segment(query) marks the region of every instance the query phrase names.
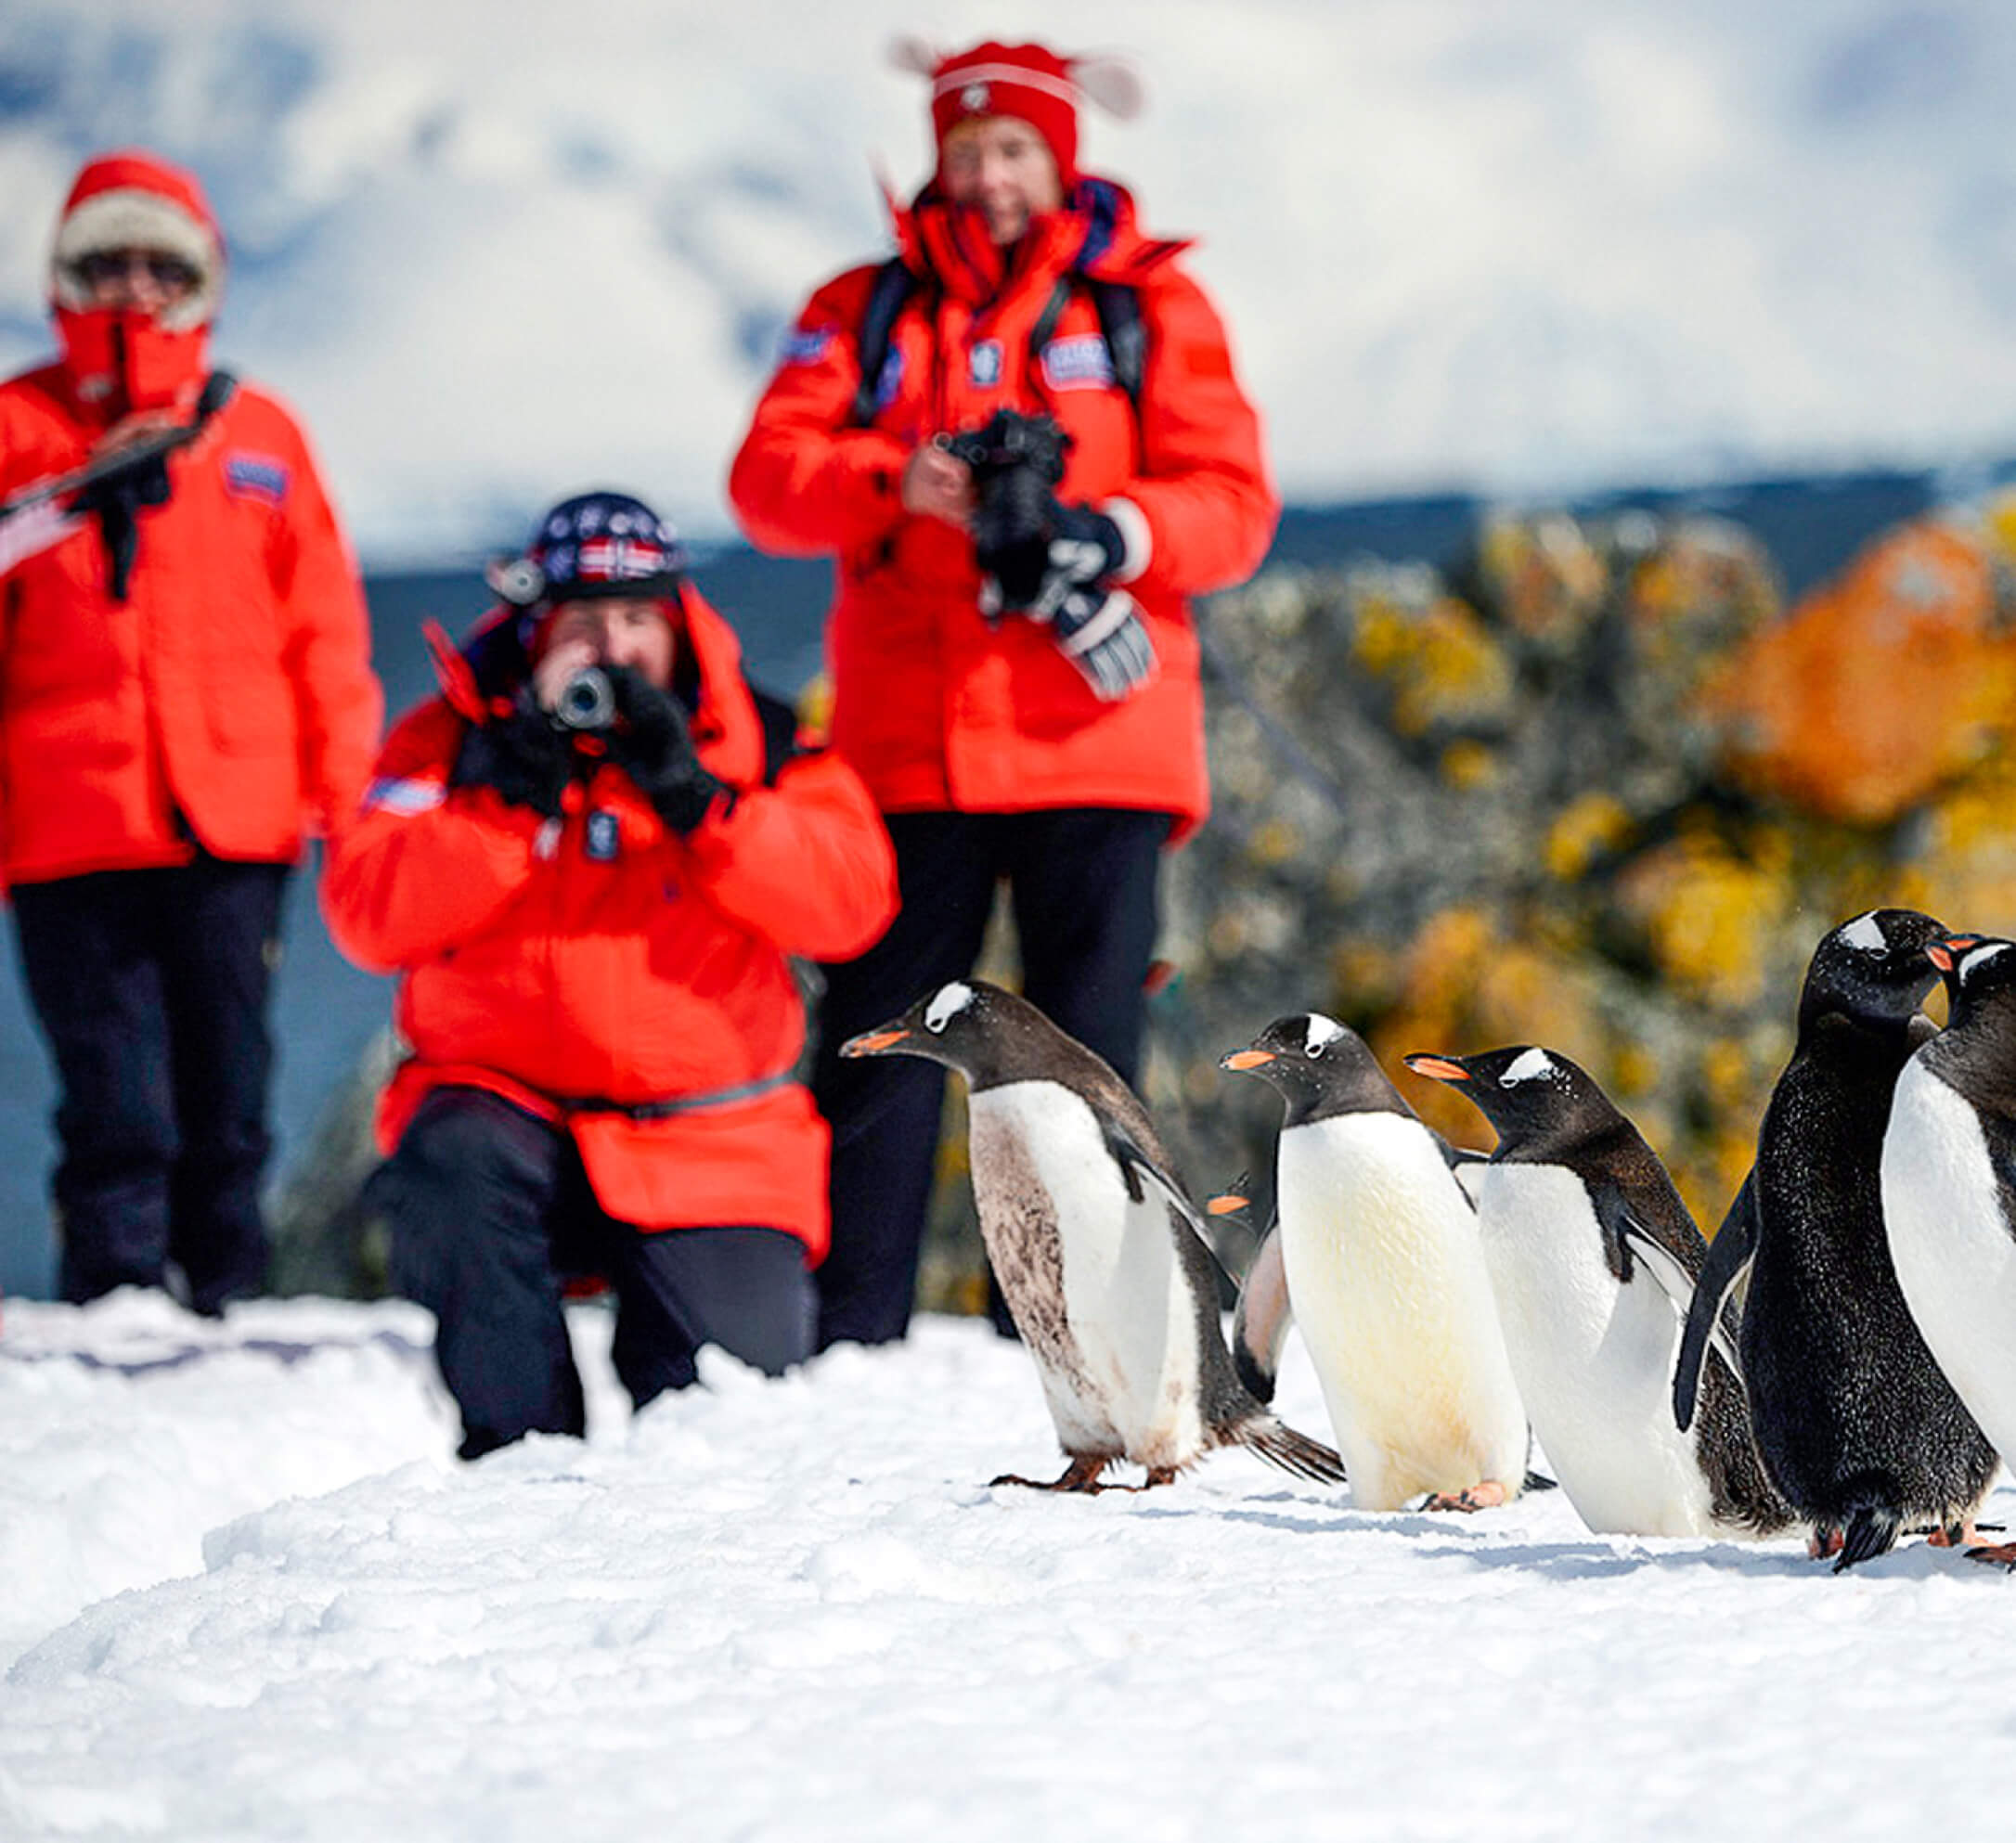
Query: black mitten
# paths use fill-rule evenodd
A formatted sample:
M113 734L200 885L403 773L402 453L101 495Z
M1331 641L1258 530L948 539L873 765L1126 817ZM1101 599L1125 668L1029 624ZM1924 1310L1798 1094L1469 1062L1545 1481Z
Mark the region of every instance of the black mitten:
M617 666L609 670L619 721L609 738L610 757L630 777L670 829L683 835L698 826L728 787L700 763L683 711L676 699L633 668Z
M508 714L467 728L449 777L449 787L489 786L508 804L529 808L550 819L561 817L562 793L580 763L570 736L555 727L548 715L523 697Z

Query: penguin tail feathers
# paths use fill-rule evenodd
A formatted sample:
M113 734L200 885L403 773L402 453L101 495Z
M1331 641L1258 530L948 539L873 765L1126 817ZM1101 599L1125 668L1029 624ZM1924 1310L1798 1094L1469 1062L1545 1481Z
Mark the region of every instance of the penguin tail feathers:
M1255 1414L1228 1430L1228 1443L1240 1445L1285 1472L1320 1483L1340 1485L1348 1482L1342 1458L1331 1448L1287 1426L1272 1414Z
M1843 1523L1842 1545L1832 1572L1836 1573L1890 1552L1896 1542L1904 1520L1895 1489L1881 1478L1867 1477L1853 1484L1847 1497L1849 1512Z

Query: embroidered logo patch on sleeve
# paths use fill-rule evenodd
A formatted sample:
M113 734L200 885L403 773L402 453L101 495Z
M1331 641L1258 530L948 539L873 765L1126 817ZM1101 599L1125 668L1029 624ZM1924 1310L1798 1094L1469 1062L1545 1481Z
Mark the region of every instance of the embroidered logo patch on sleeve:
M819 362L830 347L837 329L829 324L816 327L796 327L786 332L781 347L780 363L784 366L807 366Z
M290 470L284 463L274 458L247 452L226 455L224 462L226 489L233 496L256 499L278 507L285 498L290 482Z

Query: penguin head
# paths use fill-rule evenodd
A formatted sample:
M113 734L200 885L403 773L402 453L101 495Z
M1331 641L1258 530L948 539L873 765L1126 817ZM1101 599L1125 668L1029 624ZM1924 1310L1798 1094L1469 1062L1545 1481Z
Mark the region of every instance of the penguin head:
M1221 1068L1260 1076L1280 1090L1286 1106L1285 1126L1353 1113L1390 1112L1412 1115L1412 1110L1385 1075L1363 1039L1350 1028L1321 1013L1299 1013L1275 1019L1246 1048L1221 1057Z
M1544 1139L1561 1139L1566 1128L1609 1121L1615 1112L1595 1079L1572 1061L1556 1051L1532 1045L1514 1045L1467 1056L1414 1053L1402 1059L1413 1072L1451 1085L1478 1106L1498 1133L1497 1157L1504 1157Z
M1947 936L1947 928L1932 917L1913 909L1881 909L1868 911L1833 928L1819 943L1809 964L1801 998L1799 1023L1802 1031L1827 1012L1838 1012L1868 1024L1906 1025L1938 980L1940 973L1927 956L1928 948Z
M1945 936L1928 945L1924 950L1927 960L1945 985L1949 1000L1950 1027L1962 1030L1992 1011L2008 1010L2010 993L2016 992L2016 943L2002 937L1965 934Z
M980 979L949 982L923 995L903 1014L842 1043L838 1053L845 1058L903 1054L935 1061L961 1073L976 1089L1034 1076L1081 1081L1105 1066L1022 997Z
M950 981L924 994L898 1016L848 1039L840 1048L839 1056L849 1059L897 1054L912 1055L939 1063L968 1075L983 1057L988 1039L1014 1004L1027 1005L988 981Z

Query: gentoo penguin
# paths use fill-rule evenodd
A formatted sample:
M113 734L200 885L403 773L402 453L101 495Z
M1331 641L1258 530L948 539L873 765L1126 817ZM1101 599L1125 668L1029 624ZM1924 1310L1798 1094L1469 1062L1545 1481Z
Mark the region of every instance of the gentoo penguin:
M1408 1055L1409 1069L1456 1087L1492 1122L1499 1140L1476 1192L1480 1231L1511 1366L1536 1435L1578 1514L1596 1532L1653 1536L1759 1535L1785 1527L1792 1514L1764 1477L1752 1445L1741 1389L1720 1352L1710 1353L1702 1412L1691 1434L1674 1427L1669 1386L1684 1319L1707 1245L1656 1154L1583 1069L1556 1051L1522 1044L1471 1056Z
M1897 1078L1917 1048L1935 1033L1918 1008L1938 976L1925 950L1946 933L1932 917L1908 909L1877 909L1837 926L1817 944L1802 990L1794 1050L1765 1107L1754 1164L1713 1243L1695 1295L1674 1387L1676 1421L1688 1424L1702 1348L1733 1284L1750 1269L1738 1344L1755 1440L1772 1481L1813 1530L1816 1555L1838 1553L1837 1571L1887 1552L1906 1527L1928 1527L1942 1540L1964 1531L1993 1477L1997 1457L1929 1352L1899 1287L1884 1224L1880 1159Z
M1242 1445L1287 1472L1329 1484L1345 1481L1337 1453L1287 1427L1239 1385L1222 1338L1216 1279L1195 1205L1176 1177L1144 1108L1110 1067L1020 997L976 979L942 986L900 1016L842 1045L843 1057L906 1053L942 1063L968 1079L971 1170L983 1239L1005 1301L1035 1364L1069 1467L1044 1489L1097 1490L1105 1469L1121 1458L1146 1468L1146 1486L1164 1484L1213 1448ZM1005 1475L996 1484L1038 1482Z
M1880 1165L1884 1215L1898 1282L1932 1356L1986 1436L2004 1455L2016 1452L2016 942L1997 937L1955 936L1926 949L1946 982L1950 1003L1948 1028L1919 1048L1897 1081ZM1971 1550L1975 1558L2016 1566L2016 1542Z
M1523 1485L1530 1433L1497 1321L1472 1207L1454 1176L1442 1141L1415 1115L1356 1033L1328 1017L1304 1013L1277 1019L1246 1049L1222 1056L1220 1066L1264 1078L1281 1092L1286 1108L1277 1144L1276 1205L1287 1301L1319 1381L1351 1482L1354 1506L1390 1511L1427 1492L1433 1507L1472 1509L1508 1501Z

